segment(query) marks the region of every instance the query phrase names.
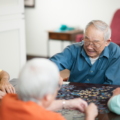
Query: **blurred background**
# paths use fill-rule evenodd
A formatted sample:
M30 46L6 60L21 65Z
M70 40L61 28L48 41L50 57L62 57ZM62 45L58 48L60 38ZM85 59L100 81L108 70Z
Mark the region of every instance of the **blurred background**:
M66 46L71 44L71 42L69 41L65 41L61 42L60 40L49 40L49 31L58 32L59 32L61 25L65 25L69 27L71 27L75 29L79 29L84 31L84 29L87 23L92 20L101 20L105 22L109 25L111 25L111 22L115 12L119 9L120 9L120 0L0 0L0 68L6 71L10 74L11 78L17 78L20 70L22 67L26 62L28 60L35 57L42 57L46 58L50 57L55 54L62 51ZM49 42L49 50L48 47L48 40ZM76 42L76 39L73 41ZM61 46L62 43L62 48ZM48 54L49 51L49 56Z

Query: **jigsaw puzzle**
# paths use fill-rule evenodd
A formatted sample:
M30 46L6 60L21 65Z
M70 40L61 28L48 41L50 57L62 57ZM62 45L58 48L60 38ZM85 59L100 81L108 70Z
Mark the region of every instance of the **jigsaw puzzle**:
M96 104L98 106L98 110L99 114L102 114L109 113L109 111L107 107L107 102L112 95L112 91L116 88L114 88L111 86L104 86L104 85L101 87L90 87L85 89L85 87L83 88L79 86L69 85L62 85L61 89L60 89L56 98L57 99L67 99L65 100L76 98L80 98L84 100L89 104L91 103L91 102ZM60 110L62 111L57 111L59 112L66 118L68 118L70 114L70 120L72 116L72 119L76 120L82 118L80 119L84 119L84 114L76 110Z

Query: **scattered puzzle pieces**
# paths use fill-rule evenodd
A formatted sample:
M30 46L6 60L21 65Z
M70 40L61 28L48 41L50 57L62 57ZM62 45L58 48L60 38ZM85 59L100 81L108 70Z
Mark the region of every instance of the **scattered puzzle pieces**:
M76 110L72 110L65 109L61 110L57 111L57 112L62 114L62 117L63 115L66 119L67 120L84 120L85 116L85 114L80 112L81 111Z
M103 86L99 88L100 87L92 87L84 89L81 88L83 87L77 87L73 85L71 85L65 84L67 85L62 85L61 89L59 91L56 99L64 99L68 100L69 99L78 98L78 97L88 102L89 105L91 102L96 104L98 107L99 114L102 114L109 113L109 111L107 107L107 102L110 97L111 97L112 93L112 90L113 92L114 88L110 86ZM68 111L67 114L69 113ZM106 105L105 103L106 101Z

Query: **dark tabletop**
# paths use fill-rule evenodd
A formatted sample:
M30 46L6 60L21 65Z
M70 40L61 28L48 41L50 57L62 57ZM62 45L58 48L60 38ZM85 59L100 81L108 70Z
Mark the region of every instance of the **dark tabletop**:
M110 85L98 84L94 84L80 83L69 83L70 87L71 85L76 86L72 89L71 89L69 93L73 95L72 97L76 98L80 97L78 98L81 98L81 95L79 96L74 95L75 93L71 91L75 91L76 89L76 93L78 91L84 90L83 91L89 90L89 91L93 90L93 92L95 88L95 90L99 90L100 88L100 93L102 88L102 92L101 95L102 93L104 97L104 93L107 93L108 98L106 98L106 94L104 98L103 96L103 100L101 97L99 101L99 105L105 104L104 105L107 110L108 109L107 107L107 103L112 94L112 92L115 88L120 87L120 85ZM106 112L100 113L100 111L97 117L96 120L120 120L120 116L113 113L109 111L110 112ZM60 91L61 93L61 94L63 93L64 95L64 91ZM67 97L63 98L63 99L67 99L65 98ZM88 99L92 99L94 98L90 98ZM65 97L67 94L66 92ZM69 98L70 97L66 98L69 99ZM100 95L99 96L100 98Z
M110 85L98 84L94 84L80 83L71 83L68 85L71 85L76 86L71 90L79 90L77 89L81 90L85 90L89 88L96 87L97 88L101 88L103 86L108 87L106 86L111 87L113 88L111 88L112 90L118 87L120 87L120 85ZM120 120L120 116L115 114L111 112L107 113L99 114L101 113L99 113L96 120ZM15 87L15 88L17 92L17 79L13 79L9 82ZM107 105L107 101L110 99L104 99L104 101L102 101L102 105L104 103L106 105ZM65 119L69 120L71 119L69 119L70 117L69 113L67 116L66 114L67 118ZM111 94L112 94L110 90L107 90L109 91L105 91L107 92ZM84 118L77 118L81 120ZM77 96L74 96L75 99ZM74 120L78 120L76 118ZM72 119L73 120L73 117Z

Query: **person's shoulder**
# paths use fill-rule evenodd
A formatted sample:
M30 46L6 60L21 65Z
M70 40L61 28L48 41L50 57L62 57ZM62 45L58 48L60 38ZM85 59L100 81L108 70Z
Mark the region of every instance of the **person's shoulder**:
M112 42L110 42L109 46L108 46L110 50L111 51L115 51L113 52L117 51L115 50L120 51L120 47L116 44Z
M13 100L18 99L17 94L13 94L9 93L10 94L6 94L3 98L2 101L5 102L7 102Z
M116 57L120 56L120 47L116 44L112 42L111 42L108 47L109 49L110 55L114 55Z

